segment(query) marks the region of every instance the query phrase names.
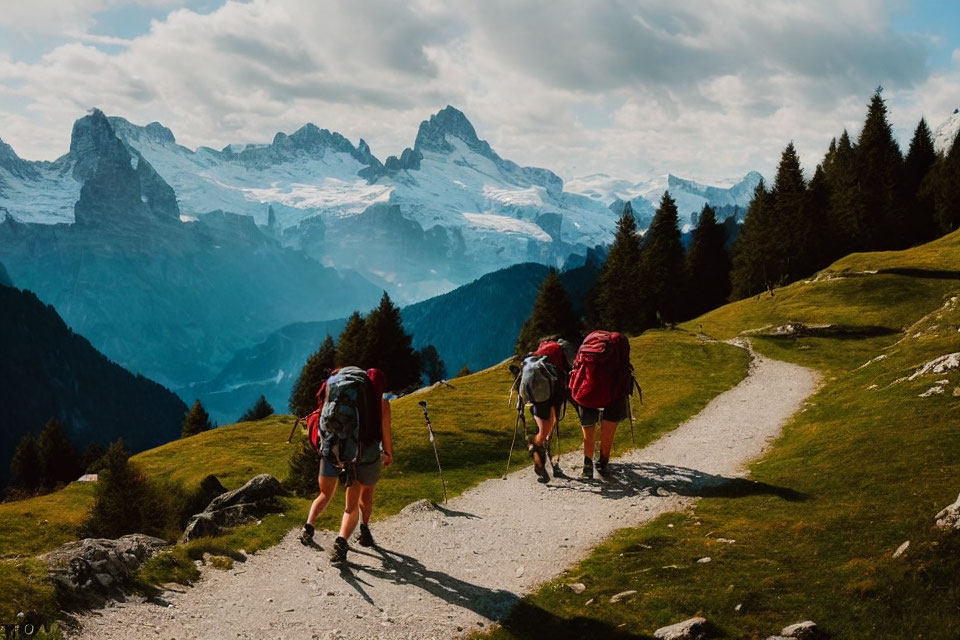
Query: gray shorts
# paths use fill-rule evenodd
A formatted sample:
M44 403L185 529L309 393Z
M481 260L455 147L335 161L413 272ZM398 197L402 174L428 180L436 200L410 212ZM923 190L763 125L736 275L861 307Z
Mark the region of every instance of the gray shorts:
M628 413L628 403L629 395L615 401L609 406L604 408L603 413L603 420L618 423L627 417ZM581 406L573 402L582 427L589 427L598 423L600 418L600 410Z
M357 465L357 480L361 485L370 486L376 485L380 477L382 468L382 459L379 455L375 461L366 463L361 463ZM326 458L322 458L321 463L320 475L324 477L337 477L340 472L339 466Z

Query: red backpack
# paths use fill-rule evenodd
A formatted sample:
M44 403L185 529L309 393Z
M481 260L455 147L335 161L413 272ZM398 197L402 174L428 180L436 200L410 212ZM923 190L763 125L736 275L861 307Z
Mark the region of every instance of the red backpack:
M569 385L572 399L583 407L599 409L608 407L615 401L632 393L633 387L636 383L630 361L630 349L628 339L620 333L604 331L594 331L585 338L579 349L570 374Z
M539 356L543 355L548 357L551 363L561 371L566 372L568 368L564 354L561 346L557 341L551 340L545 340L540 343L537 349L531 355Z

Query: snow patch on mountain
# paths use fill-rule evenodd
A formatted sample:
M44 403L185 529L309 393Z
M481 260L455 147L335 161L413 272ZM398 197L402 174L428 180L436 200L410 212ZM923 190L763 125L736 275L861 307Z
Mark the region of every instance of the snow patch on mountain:
M935 129L933 136L934 148L939 153L945 154L949 152L960 131L960 107L954 111L955 112Z

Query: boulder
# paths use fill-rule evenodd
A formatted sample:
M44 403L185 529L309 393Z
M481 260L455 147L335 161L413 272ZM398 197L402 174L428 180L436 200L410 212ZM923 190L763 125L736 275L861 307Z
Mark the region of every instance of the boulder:
M283 493L280 481L266 473L253 478L240 488L217 495L210 502L204 511L191 517L179 541L183 543L198 538L219 535L227 528L256 521L269 513L279 512L283 509L276 498ZM212 476L208 476L201 485L206 490L214 493L219 482Z
M657 629L654 633L654 637L660 640L705 640L708 636L708 624L706 619L701 617L695 617L685 621Z
M48 574L65 601L74 606L101 606L109 599L122 596L124 589L128 588L140 567L145 561L168 545L164 540L141 534L133 534L114 539L89 538L69 543L39 557L48 564Z
M947 531L960 532L960 495L957 500L952 504L942 510L935 516L936 520L936 527Z
M823 636L816 624L812 621L804 621L786 627L781 630L781 636L788 638L792 638L800 640L817 640Z

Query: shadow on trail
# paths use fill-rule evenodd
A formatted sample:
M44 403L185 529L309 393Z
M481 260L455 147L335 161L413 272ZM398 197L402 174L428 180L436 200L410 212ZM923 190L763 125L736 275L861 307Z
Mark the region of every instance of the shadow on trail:
M515 638L537 640L547 637L557 640L564 639L650 640L652 636L635 634L600 620L583 616L563 618L509 591L478 586L453 577L443 572L428 569L416 558L378 546L374 548L377 553L351 548L351 552L381 560L382 568L346 563L340 567L341 576L369 603L375 604L363 587L372 585L359 577L360 572L399 585L409 585L419 588L448 603L474 612L493 622L498 623Z
M730 477L712 474L693 469L650 462L619 463L613 460L610 464L607 476L601 480L573 480L567 483L546 485L553 490L574 490L594 493L609 499L618 499L656 495L677 495L691 497L722 497L735 498L756 495L774 495L788 501L795 502L808 500L808 496L789 488L776 486L739 477Z
M449 509L441 504L433 503L434 508L445 516L450 517L462 517L468 519L481 519L480 516L471 513Z
M362 572L391 583L399 585L410 585L421 589L450 604L470 610L490 620L500 620L506 616L519 599L518 595L509 591L498 589L491 589L466 582L443 572L429 569L418 560L410 556L378 546L376 554L358 550L355 552L382 560L382 567L378 568L362 565L350 565L358 574ZM342 567L341 573L346 581L372 603L368 596L357 583L370 584L359 579L356 575L346 576Z

